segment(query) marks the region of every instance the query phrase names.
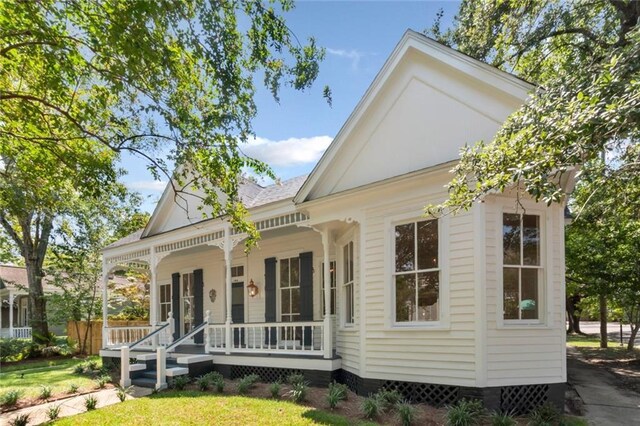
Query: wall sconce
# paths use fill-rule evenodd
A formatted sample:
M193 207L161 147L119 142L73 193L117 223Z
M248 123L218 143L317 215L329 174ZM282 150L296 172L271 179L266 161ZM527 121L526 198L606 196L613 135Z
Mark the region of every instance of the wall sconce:
M252 279L251 279L248 285L247 286L247 290L250 297L254 297L259 293L259 289Z

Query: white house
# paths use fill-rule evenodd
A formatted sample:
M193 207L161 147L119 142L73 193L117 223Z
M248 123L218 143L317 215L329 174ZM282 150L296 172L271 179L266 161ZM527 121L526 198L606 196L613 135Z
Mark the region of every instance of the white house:
M148 265L151 275L151 326L138 329L105 328L103 358L123 359L122 380L165 386L165 376L215 369L233 378L256 372L268 381L293 371L302 371L314 384L340 380L362 395L383 387L395 387L414 401L445 405L465 396L483 399L487 407L523 412L547 400L562 405L566 377L564 314L564 236L563 205L546 206L508 193L487 196L466 213L433 219L424 216L424 205L443 201L447 195L445 187L461 146L479 140L490 140L507 117L522 105L532 88L530 84L440 44L416 32L407 31L363 97L311 174L265 188L247 181L240 192L262 236L259 246L246 255L242 242L245 236L231 228L225 218L195 219L200 213L175 203L171 186L167 187L146 229L104 249L105 274L125 264ZM128 365L130 352L142 363Z

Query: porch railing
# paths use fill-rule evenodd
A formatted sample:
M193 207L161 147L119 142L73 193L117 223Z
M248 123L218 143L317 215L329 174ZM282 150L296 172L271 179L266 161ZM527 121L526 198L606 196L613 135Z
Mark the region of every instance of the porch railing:
M167 346L173 342L173 319L170 312L166 322L155 325L141 326L107 327L103 328L103 333L106 333L106 348L115 348L125 346L143 348L154 348L159 345L162 346Z
M231 343L230 350L226 351L226 324L211 324L207 330L207 342L209 351L223 351L231 353L259 353L282 354L299 354L322 355L324 348L324 323L320 321L311 321L307 322L277 323L257 323L231 324Z
M32 339L32 327L14 327L12 328L4 328L0 329L0 338L19 338Z

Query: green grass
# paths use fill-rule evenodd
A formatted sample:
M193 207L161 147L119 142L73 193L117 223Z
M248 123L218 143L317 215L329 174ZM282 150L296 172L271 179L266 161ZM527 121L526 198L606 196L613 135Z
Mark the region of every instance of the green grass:
M128 401L83 414L63 419L54 424L59 425L135 425L152 424L161 418L162 424L173 425L202 425L206 424L225 425L249 424L254 425L331 425L346 426L355 424L360 426L371 425L376 423L356 423L344 417L289 402L238 396L229 396L214 394L205 394L195 391L169 391L146 397Z
M596 359L608 361L615 361L640 359L640 349L635 348L631 351L627 351L626 346L620 346L619 342L609 341L608 348L600 348L600 344L599 335L595 334L591 335L567 335L567 345L575 347L586 359Z
M48 361L23 363L0 368L0 383L2 383L2 392L13 389L22 390L24 393L23 397L38 397L42 385L47 385L52 387L52 395L58 395L66 392L71 383L75 383L79 386L81 391L95 388L95 383L92 377L73 373L73 367L78 364L87 361L79 359L61 359ZM98 368L101 364L99 357L91 357L90 359L94 359L98 361Z

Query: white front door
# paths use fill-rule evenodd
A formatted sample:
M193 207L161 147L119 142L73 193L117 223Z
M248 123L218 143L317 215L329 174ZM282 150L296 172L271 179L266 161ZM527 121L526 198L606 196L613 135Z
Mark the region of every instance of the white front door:
M180 300L181 306L181 336L188 334L194 326L194 273L186 273L182 275L181 288L181 296ZM187 340L187 342L193 343L193 338Z

